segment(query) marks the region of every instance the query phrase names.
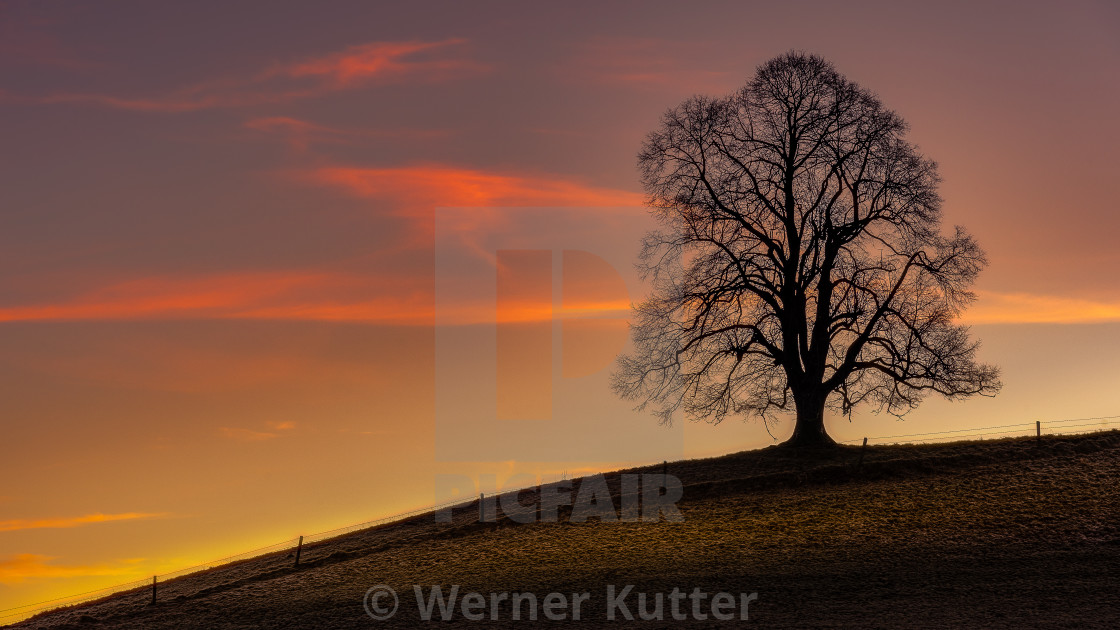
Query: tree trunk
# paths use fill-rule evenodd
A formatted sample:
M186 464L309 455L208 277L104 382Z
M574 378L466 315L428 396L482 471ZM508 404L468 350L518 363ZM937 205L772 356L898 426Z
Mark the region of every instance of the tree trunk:
M836 446L836 442L825 432L824 421L824 410L827 393L815 393L799 396L795 396L796 420L794 431L790 439L783 443L786 446L816 448Z

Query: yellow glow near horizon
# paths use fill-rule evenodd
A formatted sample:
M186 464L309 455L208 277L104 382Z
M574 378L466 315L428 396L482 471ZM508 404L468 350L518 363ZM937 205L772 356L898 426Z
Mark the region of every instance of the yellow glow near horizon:
M465 417L483 406L470 378L491 368L468 360L437 366L438 340L453 326L552 325L554 402L610 433L599 459L625 459L631 444L651 452L671 430L611 393L608 376L643 285L632 267L649 214L634 156L666 110L694 94L728 94L740 87L760 62L793 46L824 55L910 123L909 139L940 166L946 227L961 222L989 253L975 303L961 318L982 342L980 359L1003 366L1005 389L997 398L948 403L933 397L904 422L875 414L827 420L830 433L840 440L1119 413L1120 257L1114 242L1120 223L1112 193L1120 119L1114 9L1035 3L1008 20L1002 11L953 12L926 2L869 12L821 2L807 18L776 3L723 5L719 16L677 3L645 8L605 2L590 21L560 4L536 3L500 16L473 7L434 12L405 3L275 6L252 0L244 11L114 4L92 11L61 3L21 3L0 20L0 129L5 159L0 175L0 419L4 435L0 497L0 609L161 574L262 546L427 505L437 474L571 474L602 469L597 461L521 462L518 448L534 437L494 441L500 462L444 461L437 452L439 398ZM490 288L436 296L439 244L451 243L463 260L493 265L490 242L548 231L553 254L581 246L612 264L566 251L549 300L509 300L499 309ZM649 455L657 459L712 455L773 444L790 426L734 421L681 428L683 446ZM534 224L534 211L555 212L593 233L589 242L565 243L568 232ZM441 399L435 383L446 372L469 386ZM503 247L535 247L530 237Z

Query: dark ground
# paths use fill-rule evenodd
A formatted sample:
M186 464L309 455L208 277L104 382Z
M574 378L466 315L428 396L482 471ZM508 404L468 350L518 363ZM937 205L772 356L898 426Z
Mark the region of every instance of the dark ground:
M430 622L445 627L625 626L660 627L868 628L1027 627L1120 629L1120 431L1079 436L912 446L871 447L858 473L854 447L824 454L796 454L776 448L669 464L667 471L684 481L683 523L475 523L477 506L457 511L453 525L437 524L430 515L341 537L308 550L298 571L286 554L271 555L163 584L158 605L147 606L147 591L44 614L16 628L362 628L422 626L411 587L415 584L480 592L589 593L580 621L545 621L512 621L508 601L499 608L500 621L468 621L456 609L454 622ZM607 621L606 585L635 585L626 603L637 617L637 592L669 594L673 590L759 594L746 621L673 621L666 598L662 621ZM399 592L400 608L390 621L373 621L363 611L363 596L370 587L384 582ZM691 616L691 601L685 599L680 610Z

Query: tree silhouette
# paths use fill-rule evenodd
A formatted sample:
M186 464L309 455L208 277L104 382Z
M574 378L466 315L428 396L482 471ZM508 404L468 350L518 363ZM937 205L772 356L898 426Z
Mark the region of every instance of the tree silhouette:
M959 225L951 236L942 235L937 167L905 139L906 123L868 91L843 77L824 58L791 52L763 64L744 88L726 98L692 97L666 113L659 128L647 137L638 159L643 184L662 229L646 236L638 266L653 287L651 296L637 307L632 333L635 351L621 358L612 385L622 397L653 405L662 422L670 422L676 412L717 424L728 415L760 415L766 422L775 410L796 409L796 428L787 444L805 446L833 444L822 423L826 406L847 413L862 402L901 416L933 391L952 399L976 394L993 395L1000 389L998 368L974 361L978 345L955 319L974 298L968 288L987 261L977 243Z

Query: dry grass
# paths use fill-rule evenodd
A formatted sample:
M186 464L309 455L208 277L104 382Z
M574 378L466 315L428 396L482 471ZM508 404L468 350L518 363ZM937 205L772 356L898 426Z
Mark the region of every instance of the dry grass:
M746 624L764 627L1101 627L1120 626L1120 432L1073 437L870 448L857 472L858 448L811 454L773 448L710 459L671 463L667 470L684 481L683 523L474 523L475 510L464 510L451 526L436 524L430 516L341 537L308 551L305 565L296 571L283 553L168 582L157 606L147 606L144 592L47 614L19 625L28 628L102 627L123 628L290 628L411 627L419 622L411 585L460 585L463 591L589 592L579 627L613 627L604 618L606 584L635 584L635 592L669 592L673 589L759 593ZM367 587L386 582L401 594L401 608L391 621L377 623L366 617L361 602ZM453 626L490 627L503 624L468 622L457 615ZM643 622L646 627L713 623Z

